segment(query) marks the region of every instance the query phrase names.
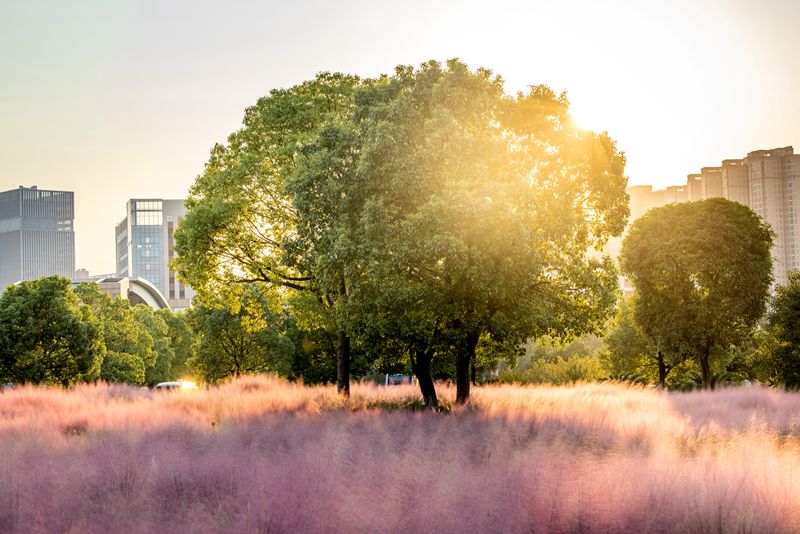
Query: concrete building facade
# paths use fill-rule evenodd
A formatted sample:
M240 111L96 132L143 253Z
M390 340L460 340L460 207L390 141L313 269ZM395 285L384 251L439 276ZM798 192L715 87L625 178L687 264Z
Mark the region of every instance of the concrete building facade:
M636 186L631 186L627 189L630 200L630 220L632 221L638 218L651 209L673 203L688 201L691 187L691 185L683 186L671 186L661 190L653 190L651 185L638 185ZM699 196L699 186L697 189Z
M701 198L705 199L710 198L723 196L723 184L721 167L704 167L701 169L700 178Z
M28 188L21 186L17 189L0 193L0 292L8 285L23 280L33 280L44 276L57 275L72 278L75 268L74 203L74 192L43 190L35 186Z
M721 166L722 184L722 196L728 199L750 206L749 174L743 159L728 159L723 161Z
M775 281L779 284L786 284L788 271L800 268L798 253L800 249L800 236L798 232L797 209L797 194L800 177L800 155L794 154L792 146L767 150L750 151L744 161L748 176L750 199L749 206L771 226L776 233L775 243L773 253Z
M115 234L116 244L117 277L143 278L157 288L165 297L171 308L178 310L188 308L191 300L195 293L190 287L183 284L169 267L169 263L174 257L174 231L185 216L186 210L182 199L169 200L165 199L130 199L126 205L126 217L117 225Z
M657 197L653 191L652 186L648 185L638 185L628 187L629 202L630 210L630 220L635 220L651 209L660 205L657 201Z
M701 174L688 174L687 177L686 187L687 191L687 201L694 201L702 199L702 189Z

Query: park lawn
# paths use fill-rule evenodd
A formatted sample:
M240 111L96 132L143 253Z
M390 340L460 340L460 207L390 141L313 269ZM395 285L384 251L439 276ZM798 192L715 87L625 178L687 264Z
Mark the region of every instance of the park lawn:
M419 391L413 386L354 385L350 401L337 396L333 387L307 387L270 377L247 377L208 390L160 393L122 386L84 385L69 389L22 387L0 393L0 532L706 532L799 532L800 522L800 394L762 388L734 388L708 392L674 393L610 383L554 387L495 386L475 388L469 405L453 408L454 388L438 387L448 411L439 414L419 411Z

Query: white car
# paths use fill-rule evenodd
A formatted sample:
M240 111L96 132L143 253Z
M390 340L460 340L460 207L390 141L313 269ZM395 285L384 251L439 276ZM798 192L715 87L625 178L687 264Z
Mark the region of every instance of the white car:
M183 380L179 380L177 381L161 382L154 387L155 390L163 391L174 390L194 390L198 389L197 385L195 382Z

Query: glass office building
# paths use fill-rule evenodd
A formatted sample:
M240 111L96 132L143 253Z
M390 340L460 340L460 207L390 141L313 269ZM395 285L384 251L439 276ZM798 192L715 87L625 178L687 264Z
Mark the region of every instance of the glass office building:
M72 278L75 272L74 219L74 192L42 190L35 186L28 188L21 186L17 189L0 193L0 290L11 284L24 280L33 280L44 276L57 275Z
M174 310L187 308L194 293L190 287L184 285L169 268L169 262L174 256L174 245L173 234L186 212L183 200L143 199L131 199L126 206L127 216L116 228L116 243L117 275L123 277L144 278L159 289Z

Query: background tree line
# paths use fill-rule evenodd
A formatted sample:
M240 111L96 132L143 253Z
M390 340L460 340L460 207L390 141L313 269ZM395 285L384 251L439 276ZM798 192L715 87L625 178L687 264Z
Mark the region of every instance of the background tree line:
M330 348L331 342L319 332L305 331L286 313L270 309L256 291L252 291L238 310L200 305L185 312L173 313L169 310L156 310L144 305L131 306L127 299L114 298L102 293L95 283L80 283L73 289L70 281L62 277L46 277L9 286L0 297L0 382L71 385L77 382L94 380L152 386L160 382L190 377L213 383L228 377L249 373L270 372L312 383L329 381L335 370L335 356Z
M66 279L53 277L11 286L0 298L0 382L71 385L77 382L97 380L151 386L161 381L193 376L211 384L241 374L269 372L310 383L326 383L336 379L336 341L327 331L305 331L287 311L271 311L255 287L236 313L225 307L198 306L186 312L155 311L143 305L132 307L126 300L103 295L94 284L84 283L72 290ZM497 383L566 384L585 381L617 380L643 384L660 384L671 389L690 389L703 387L702 370L697 360L659 356L656 345L635 320L636 294L619 300L616 311L600 335L584 335L568 341L545 337L507 353L484 343L476 358L476 381ZM710 386L759 382L794 389L800 387L800 273L792 272L788 284L777 288L768 312L751 333L739 343L714 352L710 361ZM373 358L358 352L354 373L360 377L381 373L411 373L410 363L387 352ZM433 379L454 380L454 362L441 358L431 372Z

